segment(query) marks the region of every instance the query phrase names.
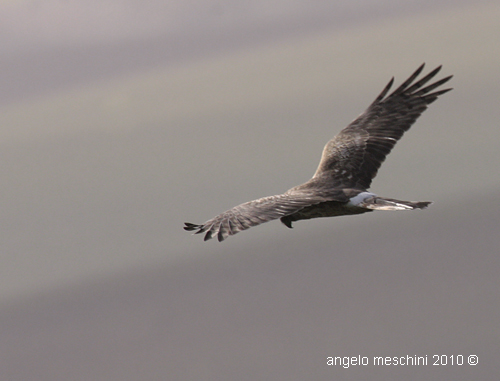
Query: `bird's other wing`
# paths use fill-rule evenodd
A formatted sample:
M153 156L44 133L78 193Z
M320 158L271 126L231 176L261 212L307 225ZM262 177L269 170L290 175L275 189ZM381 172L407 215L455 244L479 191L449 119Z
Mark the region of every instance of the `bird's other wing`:
M195 234L206 233L204 239L205 241L217 236L218 241L222 241L229 236L254 226L292 214L306 207L329 200L329 198L321 195L316 195L312 192L285 192L287 193L262 198L241 204L211 219L200 225L189 223L185 223L184 229L190 231L197 230Z
M315 177L327 177L342 183L346 186L361 189L368 189L380 166L396 143L426 109L429 104L435 101L437 97L451 90L452 88L431 92L452 78L452 75L424 87L440 70L441 65L413 84L425 66L422 64L406 81L393 92L386 97L393 83L394 77L363 114L354 120L325 146Z

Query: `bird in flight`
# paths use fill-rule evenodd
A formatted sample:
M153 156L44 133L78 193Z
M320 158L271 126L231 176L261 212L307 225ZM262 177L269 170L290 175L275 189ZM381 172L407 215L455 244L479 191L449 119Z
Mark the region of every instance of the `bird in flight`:
M452 75L425 86L440 70L441 65L414 83L424 68L423 63L407 80L388 96L386 96L393 83L394 77L365 111L325 145L318 168L313 177L305 183L294 187L282 194L262 198L241 204L201 224L185 223L184 229L198 234L205 233L204 241L217 237L219 242L243 230L279 218L284 225L291 228L294 221L323 217L360 214L377 210L394 211L420 209L426 208L431 202L413 202L381 197L367 191L379 168L396 143L428 106L441 95L451 90L451 88L433 91L451 79Z

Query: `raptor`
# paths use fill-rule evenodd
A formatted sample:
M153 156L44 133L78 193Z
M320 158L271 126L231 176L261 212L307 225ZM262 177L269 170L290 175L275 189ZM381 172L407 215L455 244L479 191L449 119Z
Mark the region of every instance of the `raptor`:
M394 81L394 77L364 112L326 144L318 167L312 178L305 183L294 187L282 194L262 198L241 204L201 224L185 223L184 229L198 234L205 233L204 241L216 237L220 241L243 230L279 218L287 227L292 228L292 222L307 219L359 214L378 210L391 211L425 209L431 202L404 201L382 197L368 191L372 181L381 165L396 143L430 104L452 88L433 91L453 77L449 76L428 85L440 70L441 65L415 82L424 67L423 63L407 80L387 96Z

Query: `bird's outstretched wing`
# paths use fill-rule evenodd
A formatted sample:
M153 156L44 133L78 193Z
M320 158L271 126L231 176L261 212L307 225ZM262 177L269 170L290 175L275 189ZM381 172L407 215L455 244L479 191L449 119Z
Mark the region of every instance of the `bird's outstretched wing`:
M324 196L320 194L315 194L311 192L285 192L287 193L262 198L241 204L211 219L200 225L189 223L185 223L184 229L190 231L197 230L195 234L206 233L204 239L205 241L217 236L218 241L222 241L228 237L251 227L295 213L305 208L325 201L329 201L331 197Z
M393 78L366 111L357 118L344 129L325 146L315 177L326 177L341 183L345 186L360 189L368 189L380 166L396 143L411 126L427 107L431 103L439 96L451 90L447 89L431 92L453 77L449 76L427 86L422 87L427 83L440 71L441 65L416 82L412 83L424 69L424 63L399 87L386 97L393 83Z

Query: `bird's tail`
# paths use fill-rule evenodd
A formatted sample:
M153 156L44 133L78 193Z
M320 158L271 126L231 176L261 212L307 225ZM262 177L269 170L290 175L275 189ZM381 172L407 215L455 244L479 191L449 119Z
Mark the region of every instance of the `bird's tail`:
M423 202L403 201L375 196L366 199L361 203L357 206L373 210L377 210L394 211L405 210L424 209L433 202Z

